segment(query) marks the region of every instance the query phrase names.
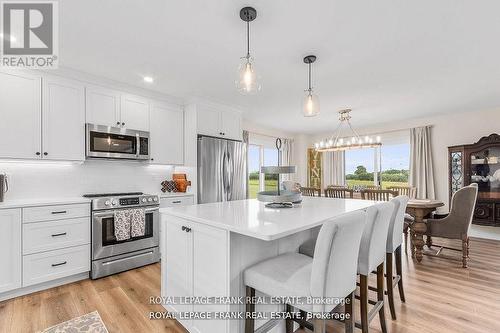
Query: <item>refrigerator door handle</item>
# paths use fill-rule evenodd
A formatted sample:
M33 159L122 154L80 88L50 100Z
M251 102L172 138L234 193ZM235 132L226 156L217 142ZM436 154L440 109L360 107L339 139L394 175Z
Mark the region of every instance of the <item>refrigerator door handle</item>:
M227 178L227 186L226 191L228 200L232 200L233 192L232 194L232 189L234 178L233 162L232 160L234 157L230 155L229 150L227 153L227 162L226 166Z
M224 151L223 155L222 172L222 179L223 197L223 201L227 201L229 200L228 195L228 180L229 182L228 175L228 171L227 173L228 167L228 155L227 151Z

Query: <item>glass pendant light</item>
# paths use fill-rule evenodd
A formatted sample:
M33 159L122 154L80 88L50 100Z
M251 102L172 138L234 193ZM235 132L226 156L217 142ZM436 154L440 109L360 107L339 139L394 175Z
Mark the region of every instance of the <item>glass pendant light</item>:
M304 57L304 63L308 64L308 89L305 90L306 94L303 104L303 115L306 117L310 117L315 116L319 114L319 100L318 96L314 94L313 89L311 83L311 69L312 65L316 60L316 56L312 55Z
M241 58L241 62L238 71L238 80L236 81L236 85L239 91L244 94L253 94L260 90L261 86L256 75L254 65L254 60L250 53L250 35L249 37L250 22L256 18L257 14L256 10L251 7L245 7L240 10L240 18L247 23L247 52L246 56Z

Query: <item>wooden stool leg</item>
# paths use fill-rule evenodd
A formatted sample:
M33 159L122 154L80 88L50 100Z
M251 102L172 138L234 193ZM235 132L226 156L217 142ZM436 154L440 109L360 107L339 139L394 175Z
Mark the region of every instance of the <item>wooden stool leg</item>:
M405 252L406 256L408 253L407 251L408 247L408 229L410 228L405 228L404 231L404 238Z
M354 326L355 324L353 307L354 305L354 292L350 293L345 299L345 313L346 317L345 322L345 332L348 333L353 333L354 331ZM349 314L349 319L347 319L347 314Z
M394 303L393 281L393 254L391 253L387 253L386 256L386 283L387 293L390 311L392 320L396 320L396 315Z
M364 275L360 275L360 301L361 315L361 319L362 333L368 333L369 329L368 330L369 325L368 318L368 277Z
M251 301L248 300L248 298L254 298L255 296L255 289L248 286L246 286L246 295L247 299L246 304L246 314L255 312L255 304ZM249 318L249 315L245 320L245 333L254 333L254 327L255 323L253 318Z
M401 252L401 246L400 246L395 250L395 254L396 274L399 276L398 287L400 298L403 303L405 302L405 297L403 285L402 265Z
M314 319L313 323L314 329L314 333L324 333L326 332L325 321L324 319Z
M381 325L381 329L383 333L387 333L386 323L385 318L385 310L383 302L384 302L384 265L382 262L377 268L377 300L382 303L382 305L379 311L379 320Z
M286 333L293 333L293 329L294 321L291 319L287 317L285 320L286 329ZM287 304L286 306L286 310L287 314L289 314L293 312L293 309L291 305Z

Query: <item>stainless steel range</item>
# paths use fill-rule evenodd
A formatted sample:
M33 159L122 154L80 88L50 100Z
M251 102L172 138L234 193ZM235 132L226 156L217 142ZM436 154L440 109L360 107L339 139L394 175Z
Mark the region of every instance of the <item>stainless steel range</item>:
M95 279L153 263L158 262L160 258L159 249L159 198L155 195L149 195L138 192L126 193L90 194L83 196L92 199L92 253L91 278ZM144 209L145 217L145 229L144 236L130 238L126 240L118 241L115 236L115 213L119 210L136 209L138 208Z

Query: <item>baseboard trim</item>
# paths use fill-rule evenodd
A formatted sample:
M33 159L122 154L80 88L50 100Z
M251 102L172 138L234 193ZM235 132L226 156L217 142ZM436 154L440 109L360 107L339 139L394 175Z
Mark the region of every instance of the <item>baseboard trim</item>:
M17 289L3 293L0 293L0 301L2 301L33 293L44 290L75 282L87 279L89 278L89 272L85 272L54 280L27 287Z

